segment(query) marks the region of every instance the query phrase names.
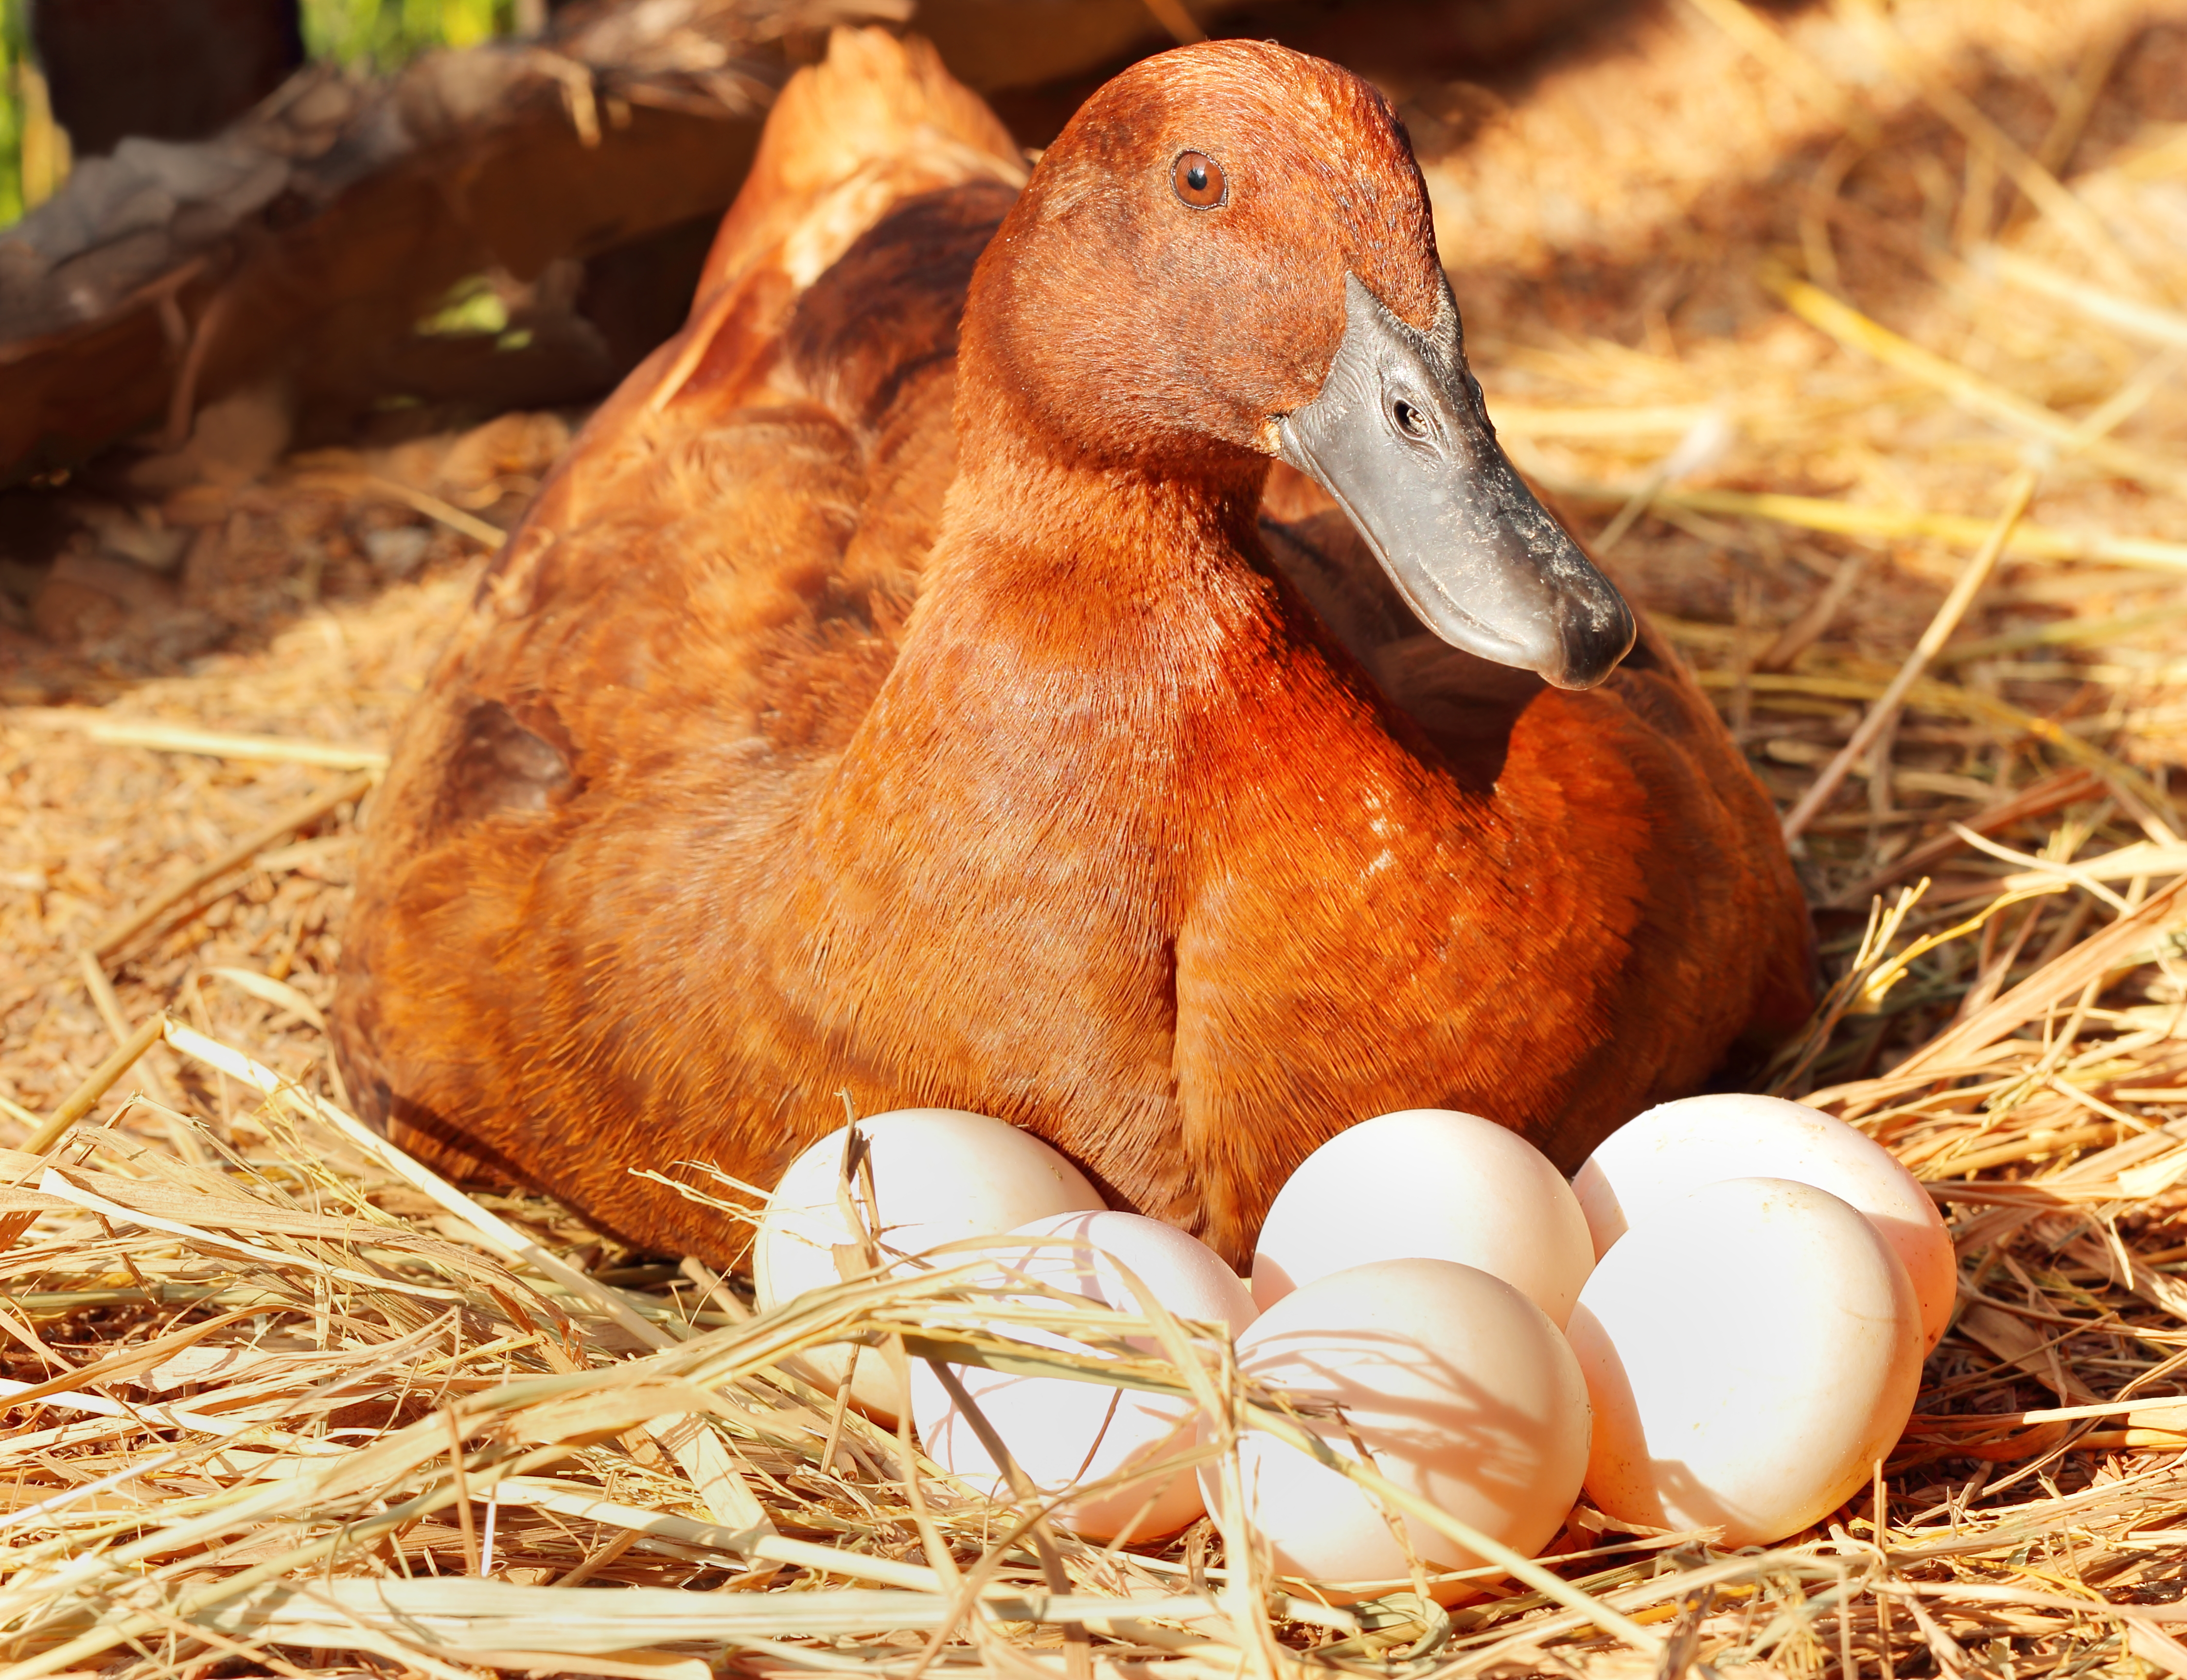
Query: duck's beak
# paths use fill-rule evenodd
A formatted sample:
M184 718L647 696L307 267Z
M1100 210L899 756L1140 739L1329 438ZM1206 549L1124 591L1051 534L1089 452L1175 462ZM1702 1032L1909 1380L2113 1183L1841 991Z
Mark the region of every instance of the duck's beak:
M1438 332L1424 334L1393 316L1355 275L1346 274L1346 327L1321 391L1313 401L1277 419L1281 458L1315 479L1347 513L1416 616L1442 640L1491 661L1533 671L1559 688L1585 688L1603 682L1634 641L1634 618L1618 593L1527 490L1496 441L1459 347L1455 306L1447 295Z

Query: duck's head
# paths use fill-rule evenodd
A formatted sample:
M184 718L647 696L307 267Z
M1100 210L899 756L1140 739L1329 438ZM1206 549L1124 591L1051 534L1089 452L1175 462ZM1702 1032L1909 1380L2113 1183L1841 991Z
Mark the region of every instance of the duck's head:
M1080 464L1257 489L1272 456L1310 475L1346 510L1420 621L1453 646L1574 688L1603 681L1633 643L1635 623L1622 598L1526 488L1498 443L1463 353L1457 309L1438 256L1424 182L1395 115L1371 86L1338 66L1268 43L1217 41L1145 59L1099 89L1050 148L981 263L964 323L964 461L972 469L1005 439Z

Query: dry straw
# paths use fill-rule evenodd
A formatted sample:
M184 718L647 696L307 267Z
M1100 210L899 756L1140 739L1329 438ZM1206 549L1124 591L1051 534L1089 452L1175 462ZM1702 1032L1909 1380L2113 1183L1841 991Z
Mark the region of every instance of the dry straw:
M1242 1379L1222 1338L1161 1312L1100 1310L944 1251L756 1315L733 1279L621 1252L541 1199L467 1194L351 1119L322 1034L359 807L471 570L566 435L551 419L294 462L258 486L183 492L166 514L203 532L204 596L262 643L167 676L129 675L126 635L0 712L0 947L23 958L0 990L0 1679L96 1670L128 1676L569 1673L694 1679L703 1671L1200 1680L1330 1671L1425 1677L1543 1673L2187 1677L2187 828L2166 784L2187 716L2187 499L2179 204L2187 152L2162 91L2187 81L2180 18L2092 3L2061 16L1954 0L1766 14L1706 0L1633 29L1645 53L1566 65L1427 175L1440 206L1470 205L1467 301L1534 259L1532 214L1555 200L1644 281L1634 320L1595 318L1548 287L1476 318L1474 358L1514 452L1612 559L1718 702L1793 827L1832 987L1812 1024L1759 1079L1842 1115L1899 1154L1952 1222L1963 1290L1904 1438L1862 1496L1779 1548L1726 1554L1708 1533L1635 1534L1582 1504L1543 1560L1511 1559L1324 1444L1341 1430ZM806 1379L801 1353L850 1337L891 1363L924 1357L1160 1390L1190 1402L1219 1475L1243 1430L1287 1440L1487 1559L1448 1612L1403 1581L1331 1585L1276 1577L1249 1527L1207 1522L1164 1544L1108 1549L1074 1539L1025 1488L988 1500ZM1785 217L1732 227L1698 265L1665 225L1619 222L1684 155L1706 183L1737 132L1774 156ZM318 601L389 520L424 520L434 549L417 580ZM1664 300L1740 274L1729 329Z

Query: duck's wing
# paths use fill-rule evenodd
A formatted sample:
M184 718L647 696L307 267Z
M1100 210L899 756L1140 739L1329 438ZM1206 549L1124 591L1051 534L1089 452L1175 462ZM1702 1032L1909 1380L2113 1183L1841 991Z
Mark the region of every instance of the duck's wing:
M374 1119L491 1106L492 1074L538 1052L537 1043L492 1043L524 1010L501 1007L542 977L498 970L589 886L560 878L580 831L630 852L623 876L672 876L690 868L661 818L706 788L724 826L757 824L846 739L892 663L954 467L950 420L957 327L972 268L1022 181L1026 165L1007 132L921 43L876 31L837 31L825 61L794 76L772 113L746 185L717 237L690 320L596 413L488 570L406 728L374 806L345 941L336 1012L336 1043L354 1100Z
M899 39L880 29L837 29L824 62L792 77L771 111L745 184L717 233L694 292L693 317L700 318L722 291L762 267L779 268L798 290L808 285L895 205L921 192L969 181L998 180L1015 188L1025 184L1026 161L1009 133L980 98L950 76L931 45L916 37Z

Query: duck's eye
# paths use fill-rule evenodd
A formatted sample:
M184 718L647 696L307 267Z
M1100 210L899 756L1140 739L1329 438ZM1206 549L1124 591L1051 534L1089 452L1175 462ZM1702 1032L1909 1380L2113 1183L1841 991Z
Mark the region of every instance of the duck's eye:
M1417 440L1425 440L1431 432L1430 424L1425 415L1410 402L1399 398L1392 405L1391 415L1396 424L1405 435Z
M1196 208L1211 208L1223 204L1227 194L1227 184L1223 171L1212 159L1195 150L1181 154L1173 166L1172 183L1178 197L1187 205Z

